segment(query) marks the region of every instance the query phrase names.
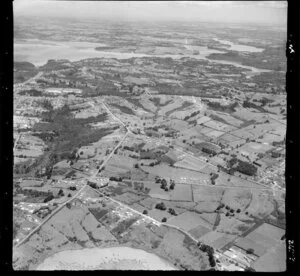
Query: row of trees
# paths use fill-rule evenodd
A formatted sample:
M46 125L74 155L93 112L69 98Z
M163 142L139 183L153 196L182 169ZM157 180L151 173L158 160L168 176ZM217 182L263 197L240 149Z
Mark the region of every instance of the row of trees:
M234 112L236 107L238 106L238 103L236 102L233 103L228 105L222 105L218 102L208 102L208 106L212 109L218 111L227 112L231 113L229 112Z
M161 164L160 163L160 161L154 161L156 162L152 162L148 165L152 167L153 167L153 166Z
M88 184L91 188L96 189L98 188L96 183L88 181Z
M57 137L59 134L59 133L55 131L51 132L47 132L39 133L34 133L34 131L32 135L40 138L44 141L46 142L50 141L48 142L52 142L56 136Z
M19 94L22 95L27 95L35 97L38 97L43 95L42 92L35 89L31 89L29 90L25 90L20 92Z
M135 152L139 152L137 151L136 151L134 147L124 146L123 149L126 150L132 151Z
M123 178L121 177L117 177L111 176L109 179L110 181L121 182L123 181Z
M55 198L54 197L54 196L52 193L50 194L45 198L43 202L45 203L50 201Z
M203 147L202 150L202 152L209 154L215 155L218 153L214 150L209 148Z
M263 107L261 106L259 106L247 100L244 100L242 106L245 108L253 108L258 110L262 112L263 112L265 111Z
M185 122L186 121L191 118L201 113L199 112L201 111L196 111L194 112L193 112L189 115L185 117L184 118Z

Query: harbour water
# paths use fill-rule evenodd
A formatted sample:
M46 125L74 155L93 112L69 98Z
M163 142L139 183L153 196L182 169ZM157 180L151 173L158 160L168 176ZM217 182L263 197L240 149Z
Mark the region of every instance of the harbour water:
M238 44L225 40L221 40L217 38L214 38L214 40L221 43L230 46L227 49L229 50L245 52L262 52L264 49L251 46L247 45Z
M208 59L206 58L209 54L216 53L222 53L221 51L209 49L205 46L192 46L192 50L196 50L200 53L196 55L190 54L181 55L175 54L163 54L159 55L155 54L153 55L141 53L127 52L129 53L108 51L101 51L95 50L96 47L105 46L105 44L86 42L72 42L50 41L34 39L27 40L23 40L15 41L14 46L14 61L27 61L32 63L37 66L42 66L50 59L67 59L71 61L77 61L89 58L106 58L127 59L135 57L164 57L162 58L170 57L174 59L179 59L183 57L189 57L199 59ZM213 62L225 64L230 64L239 67L249 69L254 73L266 72L270 70L264 70L253 67L242 65L236 62L214 60Z

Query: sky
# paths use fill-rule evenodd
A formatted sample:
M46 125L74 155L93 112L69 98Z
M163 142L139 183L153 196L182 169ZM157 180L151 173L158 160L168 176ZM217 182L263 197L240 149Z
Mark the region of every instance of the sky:
M53 17L94 18L115 20L124 21L122 20L143 21L181 21L231 23L252 23L285 26L287 21L287 1L64 1L28 0L14 0L14 16L32 16Z

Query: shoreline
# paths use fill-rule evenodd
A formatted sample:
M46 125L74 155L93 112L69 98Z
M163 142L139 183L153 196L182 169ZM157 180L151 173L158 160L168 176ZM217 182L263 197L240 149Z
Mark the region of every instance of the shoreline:
M254 67L242 65L237 62L222 60L214 60L209 58L210 55L214 53L219 54L223 51L215 50L211 50L205 45L202 50L206 53L201 53L200 49L200 55L184 54L155 54L137 53L97 50L95 46L101 46L105 44L98 43L84 42L75 41L66 43L67 42L53 41L54 47L61 48L61 54L55 58L51 57L47 59L66 59L72 62L76 62L87 59L94 58L113 58L123 60L121 59L140 58L146 57L153 58L165 58L180 59L184 57L194 58L200 60L208 60L209 62L213 62L221 64L228 64L236 67L245 68L255 73L260 73L266 71L273 71ZM23 51L21 47L34 47L30 42L30 40L26 42L16 40L14 43L14 61L18 62L27 61L34 64L37 67L44 66L48 61L42 61L41 58L34 59L30 50ZM41 51L45 54L42 56L51 56L51 49L49 40L34 40L37 47L42 47ZM82 47L78 47L81 43ZM29 51L27 54L26 51Z

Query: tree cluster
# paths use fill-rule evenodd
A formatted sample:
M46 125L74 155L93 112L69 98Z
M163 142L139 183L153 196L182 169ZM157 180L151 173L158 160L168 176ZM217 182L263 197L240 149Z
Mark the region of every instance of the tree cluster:
M237 171L238 171L241 173L251 176L256 174L257 170L257 169L253 164L240 160L236 158L232 158L232 159L228 161L228 165L230 168L230 170Z
M60 189L58 193L58 197L59 195L60 197L64 196L64 193L62 189Z
M54 197L52 193L46 197L43 202L45 203L51 201L53 198L54 200Z
M173 190L175 188L175 184L174 180L170 180L170 188L169 186L170 190Z
M157 204L156 204L155 208L160 210L164 210L162 211L166 210L166 207L164 203L162 202Z
M97 189L98 188L96 183L95 183L88 181L88 185L94 189Z
M184 118L185 122L186 121L195 116L201 113L199 112L201 111L196 111L194 112L193 112L189 115L185 117Z
M200 250L202 250L202 251L207 253L209 258L209 262L211 267L215 267L216 264L214 256L214 249L210 246L206 245L202 243L200 243L199 246Z
M123 149L126 150L135 152L136 151L134 147L124 146Z
M161 183L160 189L161 188L162 189L166 189L167 187L167 181L164 179L162 179L160 183Z
M204 147L202 148L202 152L209 154L215 155L218 153L212 149Z
M116 177L112 176L108 179L111 181L120 182L122 182L123 178L121 177Z
M174 209L173 208L169 208L168 211L170 214L176 216L177 215Z
M238 104L237 102L227 105L222 105L218 102L208 102L208 106L212 109L218 111L227 112L232 113L230 112L235 112L235 108L239 105Z
M32 89L28 90L22 91L18 94L23 95L27 95L31 96L36 97L42 96L42 92L35 89Z
M281 156L281 153L277 152L272 152L271 154L272 158L277 158Z

